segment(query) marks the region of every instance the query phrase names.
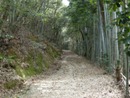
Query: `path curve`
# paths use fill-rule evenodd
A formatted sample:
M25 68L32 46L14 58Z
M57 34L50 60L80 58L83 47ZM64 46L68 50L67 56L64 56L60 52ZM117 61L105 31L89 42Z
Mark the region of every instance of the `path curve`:
M75 54L69 51L64 51L64 53L62 57L62 60L59 60L57 64L59 64L62 66L54 72L50 72L50 74L42 76L41 75L39 79L30 80L26 82L26 85L30 85L29 90L23 95L19 98L122 98L122 95L120 89L119 91L117 84L116 86L114 80L111 75L103 74L105 72L101 69L97 68L97 67L90 64L87 60L82 57Z

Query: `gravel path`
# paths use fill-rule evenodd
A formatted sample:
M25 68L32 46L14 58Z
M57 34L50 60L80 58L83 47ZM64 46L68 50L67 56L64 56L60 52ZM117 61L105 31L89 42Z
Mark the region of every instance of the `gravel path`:
M86 60L84 58L77 55L69 51L64 51L64 53L62 57L62 60L58 61L58 63L56 63L61 65L61 67L57 69L53 72L50 71L48 75L47 74L36 79L26 81L26 85L30 85L29 89L25 94L21 95L21 97L19 98L123 98L122 96L122 92L119 90L117 85L116 85L112 76L106 74L105 75L103 70L98 68L97 67L92 65Z

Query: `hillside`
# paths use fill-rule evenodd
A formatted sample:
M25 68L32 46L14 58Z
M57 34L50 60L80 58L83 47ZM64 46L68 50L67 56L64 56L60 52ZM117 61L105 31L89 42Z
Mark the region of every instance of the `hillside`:
M10 94L13 93L15 92L13 91L18 91L19 88L22 88L22 85L27 78L31 76L39 74L47 70L52 63L53 65L54 60L58 57L60 56L60 52L56 47L55 49L54 45L46 41L40 40L40 38L36 35L32 35L32 33L31 33L24 28L20 28L16 35L7 35L7 37L3 37L1 34L1 40L2 46L0 49L0 71L0 92L0 98L5 98L5 96ZM6 36L5 33L4 35Z

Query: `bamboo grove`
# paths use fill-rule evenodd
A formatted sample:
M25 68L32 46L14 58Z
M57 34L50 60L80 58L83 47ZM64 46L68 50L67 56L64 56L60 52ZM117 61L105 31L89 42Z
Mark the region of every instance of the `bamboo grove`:
M70 44L69 48L81 55L83 55L88 59L95 63L101 67L105 68L108 72L116 72L117 77L117 81L120 81L122 76L121 77L121 73L128 77L128 67L129 51L129 42L130 34L129 36L130 28L129 26L130 22L130 1L128 0L78 0L70 0L70 4L67 9L67 14L69 22L68 27L67 35L69 35L70 39Z

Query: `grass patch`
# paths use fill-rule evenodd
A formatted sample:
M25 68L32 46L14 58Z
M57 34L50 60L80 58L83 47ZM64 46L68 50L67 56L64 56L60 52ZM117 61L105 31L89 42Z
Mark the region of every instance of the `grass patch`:
M35 68L32 66L28 67L30 68L24 69L19 66L17 66L16 69L17 74L22 77L25 78L29 76L31 76L36 75Z
M13 80L9 81L5 83L4 84L4 88L8 89L12 89L16 87L19 81L17 80Z
M43 55L42 51L38 50L37 51L33 49L29 50L27 51L29 51L27 56L24 60L24 62L29 64L30 65L26 68L23 68L19 65L21 64L16 64L19 66L16 66L16 70L17 74L24 78L35 75L39 74L50 67L48 66L53 63L54 59L60 55L60 53L56 51L56 49L49 45L48 46L45 52L44 53Z
M60 57L60 53L57 51L56 50L56 49L49 45L47 51L46 52L51 56L52 56L53 59L58 57L59 55Z
M44 58L42 53L41 52L37 52L34 56L34 52L32 50L30 53L29 51L28 57L24 60L27 60L25 62L29 63L29 67L25 68L20 68L22 67L18 65L16 68L16 70L17 74L24 78L29 77L27 76L32 76L38 74L42 72L47 65L48 67L48 65L45 61L44 63ZM35 59L34 57L35 55Z

